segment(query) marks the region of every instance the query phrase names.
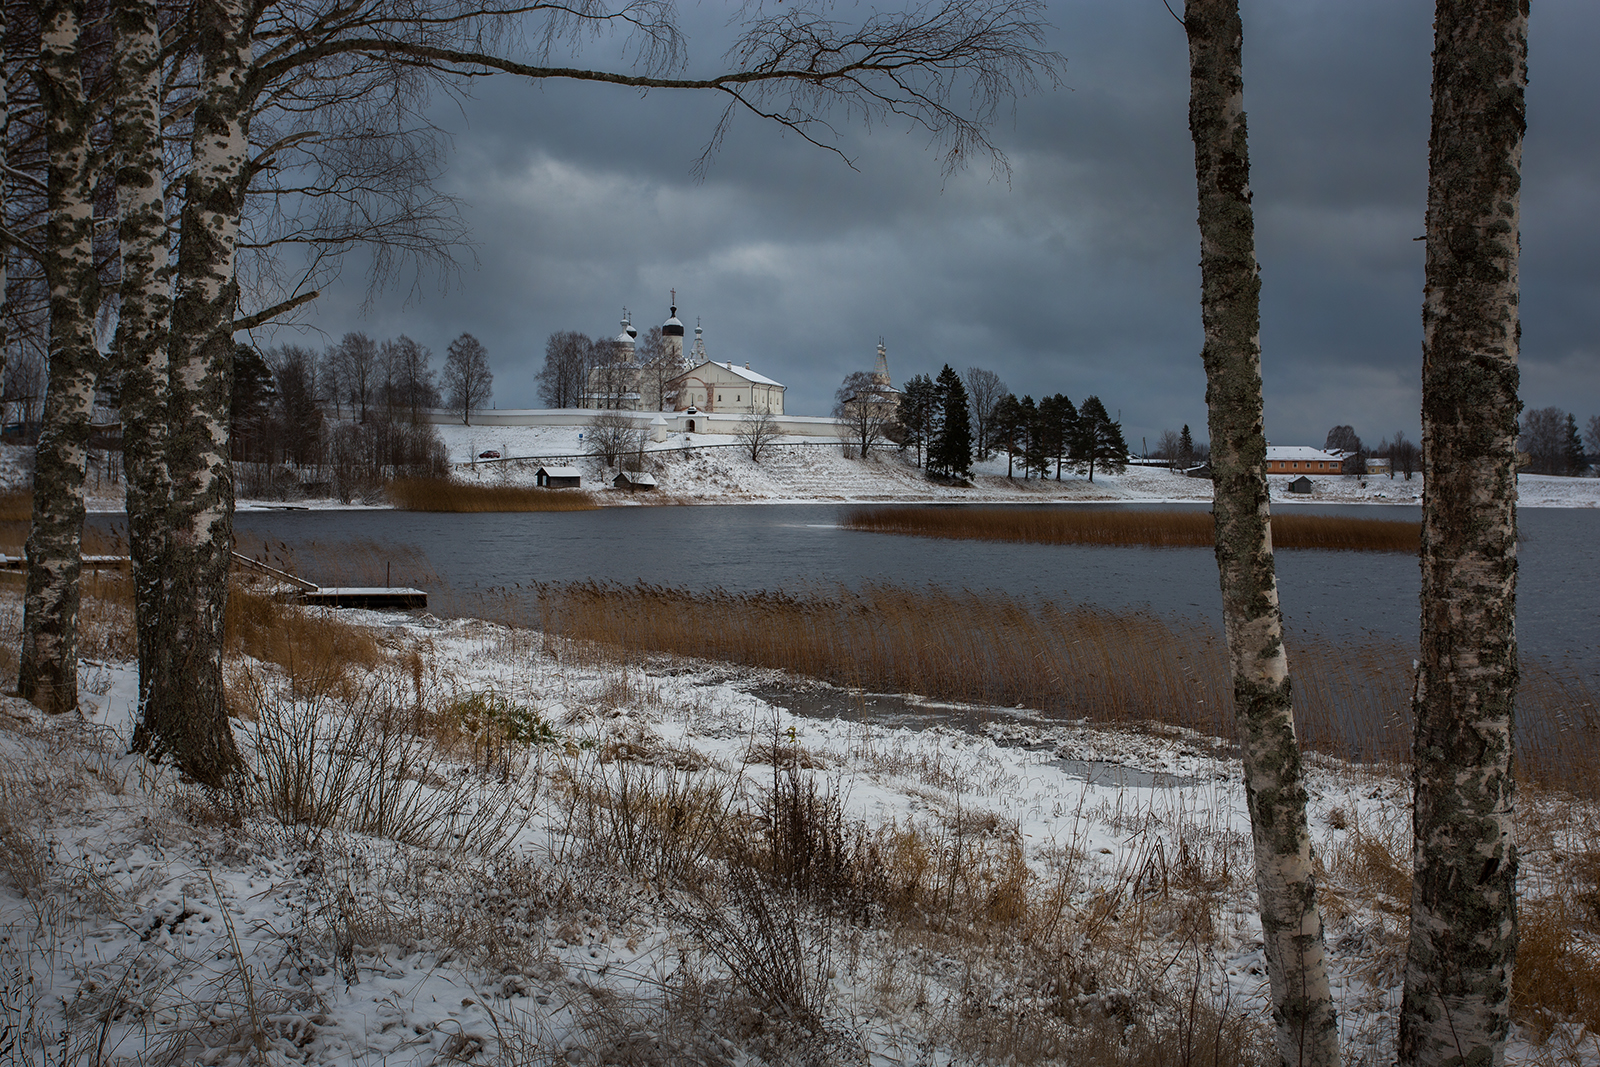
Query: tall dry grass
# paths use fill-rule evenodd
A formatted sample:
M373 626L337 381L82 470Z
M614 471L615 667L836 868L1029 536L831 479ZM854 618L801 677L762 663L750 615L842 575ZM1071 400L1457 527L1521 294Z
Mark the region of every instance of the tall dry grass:
M541 629L598 644L782 669L843 686L990 706L1022 706L1058 716L1110 723L1160 722L1230 739L1235 737L1230 676L1223 637L1205 621L1163 618L1148 610L1121 611L985 593L883 584L792 592L694 592L657 585L588 583L536 585ZM1301 635L1288 639L1302 742L1309 749L1357 761L1401 764L1409 757L1414 651L1402 642L1373 638L1356 645ZM1600 748L1595 693L1577 673L1531 659L1524 663L1519 715L1519 763L1524 776L1544 784L1595 791L1588 769Z
M844 519L846 527L866 531L930 537L1051 544L1136 545L1155 547L1211 547L1214 543L1214 524L1210 513L1191 511L1156 511L1068 507L1055 509L890 507L857 510ZM1417 552L1420 534L1418 524L1403 521L1304 515L1272 515L1272 534L1274 547Z
M404 510L438 512L549 512L591 510L598 507L589 493L574 489L558 490L511 486L467 485L444 479L397 479L389 484L388 497L396 507Z

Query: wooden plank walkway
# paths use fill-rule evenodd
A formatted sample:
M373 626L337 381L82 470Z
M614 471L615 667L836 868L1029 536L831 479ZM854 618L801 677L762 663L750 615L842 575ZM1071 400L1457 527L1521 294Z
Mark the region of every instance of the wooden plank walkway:
M315 606L367 608L420 609L427 607L427 591L406 587L323 587L235 552L232 557L235 564L266 574L293 587L293 599L297 602ZM84 555L82 559L84 566L94 569L105 567L126 568L130 562L129 557L112 555ZM21 570L25 568L26 558L0 554L0 569Z

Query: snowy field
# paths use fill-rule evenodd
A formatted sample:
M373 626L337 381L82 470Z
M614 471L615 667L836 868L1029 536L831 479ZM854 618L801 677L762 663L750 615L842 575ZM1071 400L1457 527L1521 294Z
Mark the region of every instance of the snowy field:
M890 447L864 461L846 458L839 444L785 437L756 463L730 437L699 434L650 445L645 464L657 476L662 494L693 503L843 501L1013 502L1078 501L1125 502L1209 502L1210 482L1186 478L1162 468L1132 466L1119 476L1097 471L1093 483L1081 472L1063 471L1062 480L1006 478L1007 460L998 457L976 464L970 488L929 482L905 455ZM607 485L615 472L584 453L577 429L561 428L441 426L441 431L460 480L488 484L533 484L538 463L548 459L577 460L587 489ZM1287 491L1293 476L1270 476L1274 502L1420 504L1422 477L1335 478L1313 478L1313 492L1304 496ZM1521 475L1521 506L1542 507L1600 507L1600 479ZM500 452L502 461L472 463L473 457L490 450ZM627 494L616 493L616 503L630 503Z
M1217 1031L1216 1009L1236 1021L1227 1038L1246 1064L1265 1021L1265 983L1239 764L1223 743L1185 732L1039 724L1020 710L928 707L981 725L970 731L799 717L784 708L808 686L768 673L661 657L628 663L539 634L479 621L351 611L337 616L370 638L378 653L335 685L240 656L231 662L237 733L256 771L237 827L216 800L129 755L136 670L113 656L83 663L84 716L50 720L15 698L0 704L0 1026L12 1063L604 1064L1174 1062L1158 1049L1142 1059L1087 1059L1074 1032L1133 1047L1152 1032ZM1313 759L1309 792L1347 1064L1391 1063L1408 902L1408 781L1394 770ZM810 904L775 890L753 903L718 865L730 826L762 842L778 823L775 785L832 799L842 827L859 826L887 874L879 900L917 863L943 864L928 897L907 908ZM1524 921L1563 883L1593 887L1593 814L1568 798L1522 794ZM1559 1026L1520 1030L1512 1063L1598 1063L1596 1038ZM521 723L520 742L499 749L474 742L475 725L496 711ZM766 967L799 990L793 1003L761 983ZM1565 932L1594 950L1592 923ZM3 604L12 638L21 608Z

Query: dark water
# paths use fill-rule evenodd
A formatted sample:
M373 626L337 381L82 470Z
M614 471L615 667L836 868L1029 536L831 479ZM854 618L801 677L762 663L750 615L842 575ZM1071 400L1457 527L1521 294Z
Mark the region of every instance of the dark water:
M435 613L471 614L520 597L519 588L539 581L642 581L691 589L788 589L879 581L997 591L1112 607L1149 606L1164 614L1221 619L1217 576L1211 550L1029 545L916 538L843 530L838 523L854 504L612 507L589 512L462 515L375 511L249 512L235 518L240 549L253 551L265 541L290 546L305 577L329 583L351 579L343 546L368 541L368 562L392 560L392 582L427 587ZM1584 674L1600 674L1600 511L1589 509L1526 509L1521 512L1518 633L1524 653L1569 661ZM1377 635L1415 641L1419 571L1415 557L1403 554L1285 549L1277 557L1281 601L1289 627L1330 637ZM1313 506L1318 513L1420 521L1420 508L1393 506ZM435 573L419 568L419 553Z

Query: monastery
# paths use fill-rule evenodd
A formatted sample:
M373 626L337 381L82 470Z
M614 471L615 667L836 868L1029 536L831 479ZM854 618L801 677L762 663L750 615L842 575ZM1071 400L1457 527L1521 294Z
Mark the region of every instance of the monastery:
M669 317L661 327L662 352L643 365L637 359L637 332L624 308L621 331L612 343L613 360L591 370L583 407L594 409L730 414L783 413L785 385L751 370L749 360L740 368L733 361L719 362L708 359L701 326L697 323L693 348L685 354L685 327L678 317L674 289Z

